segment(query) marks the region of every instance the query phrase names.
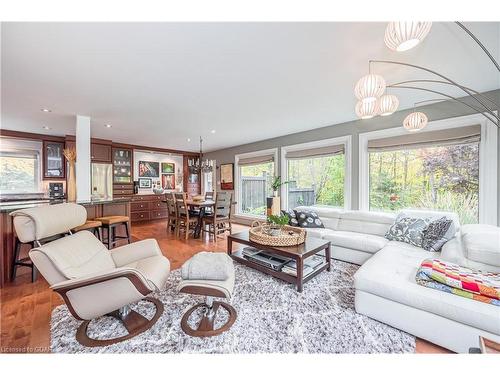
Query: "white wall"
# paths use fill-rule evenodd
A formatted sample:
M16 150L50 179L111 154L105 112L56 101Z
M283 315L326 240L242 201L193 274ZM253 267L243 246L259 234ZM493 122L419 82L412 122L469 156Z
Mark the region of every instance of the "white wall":
M134 181L138 181L139 175L139 161L143 161L160 162L160 178L152 178L153 182L158 181L161 183L161 163L175 163L175 180L176 188L175 190L179 191L183 190L183 155L168 154L146 151L134 151L134 167L133 171ZM139 189L139 194L153 194L153 189Z

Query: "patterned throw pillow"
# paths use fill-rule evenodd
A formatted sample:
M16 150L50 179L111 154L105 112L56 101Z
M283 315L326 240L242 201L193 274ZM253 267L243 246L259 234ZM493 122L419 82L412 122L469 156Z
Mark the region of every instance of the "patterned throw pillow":
M436 252L440 251L442 246L454 236L455 232L455 228L453 224L453 220L445 218L444 216L441 218L431 222L428 226L423 232L424 237L422 244L423 249L428 250L426 251Z
M324 228L324 226L322 222L317 213L313 211L309 211L295 210L299 226L303 228Z
M282 214L287 216L289 220L289 221L288 225L298 227L299 225L299 223L296 216L296 212L294 210L288 209L290 210L281 210Z
M418 247L422 247L424 237L423 232L427 227L430 219L417 218L413 217L402 216L398 216L395 222L389 229L384 237L390 240L404 242Z

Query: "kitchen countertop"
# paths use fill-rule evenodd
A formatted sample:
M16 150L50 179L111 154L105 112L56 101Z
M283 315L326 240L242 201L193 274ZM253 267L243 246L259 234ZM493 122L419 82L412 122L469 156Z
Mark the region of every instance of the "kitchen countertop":
M0 213L9 213L18 210L22 209L31 208L43 205L64 203L67 200L57 199L51 199L36 201L38 200L29 199L26 201L20 201L5 203L7 202L0 203ZM85 206L94 205L108 204L119 203L125 203L130 201L130 198L114 198L110 199L94 199L83 201L78 201L74 203L80 204Z

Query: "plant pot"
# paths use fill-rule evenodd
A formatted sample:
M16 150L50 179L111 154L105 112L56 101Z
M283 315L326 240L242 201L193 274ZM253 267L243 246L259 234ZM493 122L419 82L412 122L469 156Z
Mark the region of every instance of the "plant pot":
M277 225L270 225L269 229L269 233L268 234L272 236L279 236L281 233L281 226Z

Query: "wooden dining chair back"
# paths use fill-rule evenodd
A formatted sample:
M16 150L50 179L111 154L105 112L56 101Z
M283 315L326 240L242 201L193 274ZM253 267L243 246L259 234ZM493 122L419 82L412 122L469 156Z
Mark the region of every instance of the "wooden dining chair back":
M232 231L231 218L232 194L229 192L218 192L215 197L215 204L214 213L205 217L203 221L203 230L214 236L213 237L215 242L217 241L217 235L224 234L227 230L231 235ZM208 226L208 230L204 229Z
M176 235L179 236L182 229L185 233L185 238L188 239L190 231L194 229L198 221L197 217L190 216L189 208L187 202L187 193L174 193L176 205L176 222L177 220L176 228Z
M214 191L209 191L205 192L205 200L214 200L215 195ZM213 207L206 207L205 209L205 213L208 214L212 214L213 212Z
M167 229L170 230L176 230L177 220L177 216L176 199L173 193L166 193L166 198L168 217Z

